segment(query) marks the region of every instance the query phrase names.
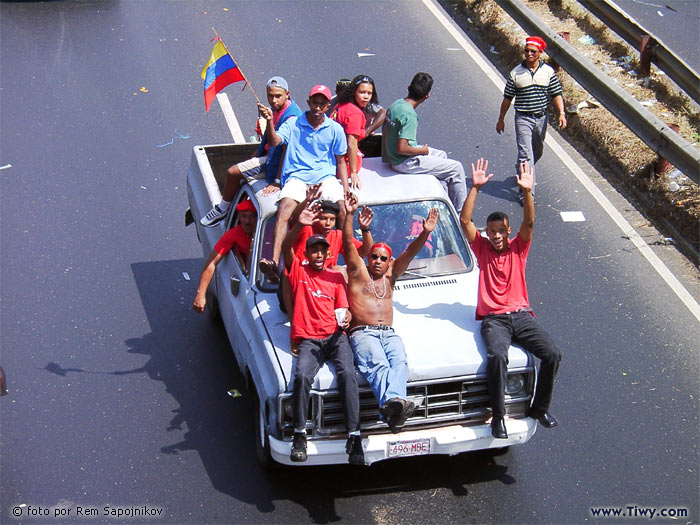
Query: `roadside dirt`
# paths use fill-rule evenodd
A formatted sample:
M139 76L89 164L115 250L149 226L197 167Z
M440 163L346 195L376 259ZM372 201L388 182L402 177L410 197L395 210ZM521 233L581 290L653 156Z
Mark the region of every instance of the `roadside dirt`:
M678 247L697 267L700 263L700 187L671 166L658 176L654 174L657 156L607 110L599 104L572 78L562 69L559 74L564 92L568 126L559 133L579 151L660 230L674 241ZM650 79L638 79L638 53L573 0L525 0L525 4L556 32L570 32L570 43L601 69L601 73L613 79L663 121L677 125L682 136L697 147L700 142L700 113L692 101L682 94L662 72L653 66ZM522 49L526 33L492 0L453 0L445 5L457 22L469 33L477 32L483 40L484 52L504 74L522 59Z

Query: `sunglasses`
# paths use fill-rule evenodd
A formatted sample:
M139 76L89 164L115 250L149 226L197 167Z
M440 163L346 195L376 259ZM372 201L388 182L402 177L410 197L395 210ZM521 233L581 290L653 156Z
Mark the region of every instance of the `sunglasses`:
M374 85L374 82L372 78L367 76L363 76L356 80L356 84L366 83L370 83Z
M525 49L524 52L526 54L537 54L541 51L533 49L532 49Z
M386 256L381 256L378 254L374 253L370 255L370 258L373 260L381 259L382 262L386 262L388 259L388 257Z

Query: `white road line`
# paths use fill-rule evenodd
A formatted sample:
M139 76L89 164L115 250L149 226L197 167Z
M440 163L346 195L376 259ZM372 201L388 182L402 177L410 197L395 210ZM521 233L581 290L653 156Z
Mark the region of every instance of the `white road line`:
M553 137L550 133L545 141L579 181L637 248L661 277L696 318L700 321L700 305L646 243L639 234L627 221ZM501 92L505 85L505 81L490 63L483 59L477 49L451 22L433 0L422 0L426 7L495 85Z
M220 93L216 95L216 97L219 103L232 136L234 143L238 144L245 143L245 139L241 129L226 93Z

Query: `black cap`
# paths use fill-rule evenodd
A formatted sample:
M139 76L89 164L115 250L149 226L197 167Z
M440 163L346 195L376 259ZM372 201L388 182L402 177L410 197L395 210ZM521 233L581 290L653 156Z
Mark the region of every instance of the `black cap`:
M321 209L323 213L331 213L337 216L340 210L339 205L335 202L327 200L322 200L324 201L320 201Z
M307 250L312 246L316 244L324 244L327 246L331 245L324 235L318 234L313 234L306 242L306 248Z

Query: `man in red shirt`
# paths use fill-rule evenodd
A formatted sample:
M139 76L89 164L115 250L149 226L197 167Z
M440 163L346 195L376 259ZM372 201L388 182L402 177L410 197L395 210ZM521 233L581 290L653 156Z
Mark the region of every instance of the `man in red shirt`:
M320 203L315 203L301 211L296 223L285 238L282 247L286 272L293 296L294 310L291 320L291 339L298 343L298 353L293 388L293 421L295 429L290 458L293 462L302 462L307 460L306 435L305 431L311 386L318 371L325 361L330 359L334 364L338 385L343 401L346 428L349 434L346 446L349 464L365 464L360 431L358 386L353 356L347 337L342 329L348 326L350 319L345 280L342 274L326 269L325 262L328 256L329 243L325 236L317 234L307 238L305 254L309 264L303 264L294 251L293 246L303 226L311 226L321 212Z
M493 413L491 428L494 437L505 439L507 434L504 418L505 414L504 391L507 373L508 351L511 342L515 342L541 360L535 395L527 415L537 420L547 429L557 425L556 419L548 413L555 378L562 355L550 336L535 320L528 298L525 277L525 270L534 226L533 171L526 161L520 165L520 176L517 181L522 191L524 216L519 232L512 240L508 238L511 232L508 216L502 212L494 212L488 216L486 229L487 239L481 236L472 221L472 215L479 190L494 174L485 175L489 163L482 158L478 160L476 168L472 165L472 186L461 211L460 222L477 260L480 270L476 319L482 320L481 333L487 348L487 371L489 395Z
M230 251L234 253L245 271L248 259L248 255L257 220L257 211L254 204L247 198L237 205L235 209L238 213L238 223L235 227L228 230L217 242L209 256L200 275L200 280L192 308L199 313L204 312L206 305L206 291L213 276L217 265Z

